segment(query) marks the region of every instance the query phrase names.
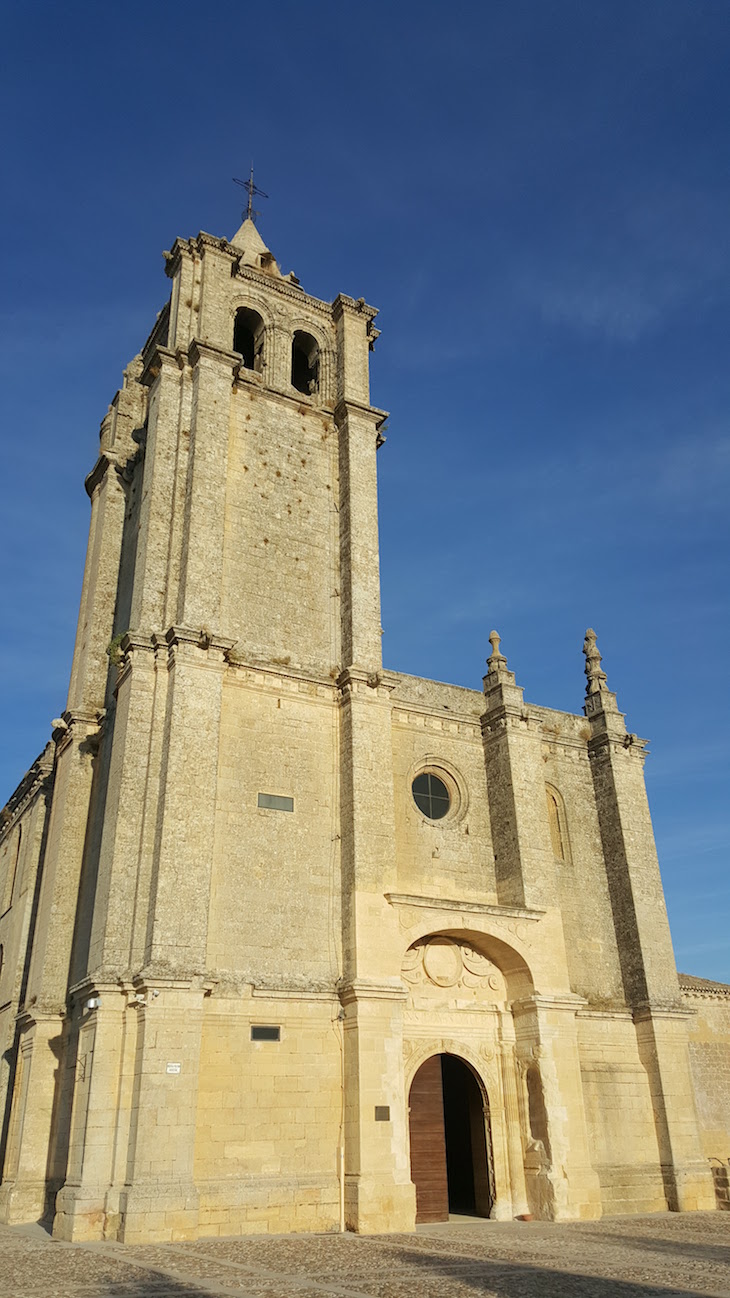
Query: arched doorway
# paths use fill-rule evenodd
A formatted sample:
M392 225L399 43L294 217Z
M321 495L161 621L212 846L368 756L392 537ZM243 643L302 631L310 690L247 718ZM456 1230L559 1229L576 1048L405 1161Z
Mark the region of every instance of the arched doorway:
M416 1223L448 1220L449 1213L489 1217L494 1199L491 1164L488 1107L485 1094L473 1071L464 1061L449 1053L431 1057L422 1064L412 1082L409 1099L409 1119L411 1162L411 1178L416 1188L417 1205Z

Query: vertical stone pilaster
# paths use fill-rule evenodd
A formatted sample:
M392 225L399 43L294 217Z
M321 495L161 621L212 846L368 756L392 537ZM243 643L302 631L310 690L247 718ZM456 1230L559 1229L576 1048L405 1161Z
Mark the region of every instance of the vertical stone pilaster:
M575 995L549 996L536 994L513 1006L518 1047L521 1056L531 1052L539 1067L544 1101L550 1152L544 1175L538 1179L542 1201L535 1205L541 1218L559 1220L596 1218L601 1215L600 1184L591 1163L581 1075L575 1011L586 1003Z
M106 651L113 635L115 610L126 502L125 492L116 467L116 456L110 451L102 455L86 481L86 488L91 500L91 515L89 537L67 706L69 712L83 712L104 708L109 661Z
M212 631L220 629L224 544L224 532L231 393L236 356L194 339L189 350L193 387L187 491L183 534L181 576L178 603L178 621L183 625Z
M337 350L338 354L337 387L338 400L368 407L370 402L369 387L369 349L377 334L373 329L372 322L377 312L362 300L356 301L344 295L338 295L333 304L333 316L337 332Z
M681 1002L672 943L644 780L645 742L628 733L614 693L608 690L594 633L589 629L584 646L588 684L584 710L590 724L589 754L625 995L634 1012L639 1053L648 1074L667 1203L671 1209L715 1205L710 1170L695 1157L701 1147L689 1061L686 1018Z
M168 666L166 649L156 651L150 638L139 635L127 635L122 643L124 662L117 684L117 695L92 928L87 971L103 977L106 970L117 975L125 973L143 955L144 947L139 945L136 918L146 916L151 860L151 844L157 813L156 763L151 771L152 733L156 720L157 655L162 656L164 675Z
M694 1089L687 1042L687 1022L691 1012L683 1009L647 1009L634 1012L639 1054L648 1076L667 1205L673 1211L707 1211L717 1207L710 1168L701 1153Z
M128 1157L124 1187L119 1194L119 1239L128 1244L153 1238L166 1241L196 1238L199 1218L199 1196L193 1177L204 993L202 987L188 980L138 979L139 1015Z
M65 1054L66 1038L63 1014L40 1012L23 1015L20 1022L13 1103L4 1177L0 1190L0 1218L9 1224L48 1219L52 1215L55 1196L64 1179L67 1148L68 1120L73 1074L69 1070Z
M511 1217L525 1216L528 1212L525 1178L523 1136L518 1091L518 1078L512 1015L501 1015L499 1050L504 1108L504 1117L510 1185Z
M340 543L342 646L343 664L371 672L380 670L382 663L376 457L380 413L351 402L341 402L334 411L339 435L340 481Z
M398 935L394 911L383 897L395 878L395 837L390 696L396 680L385 672L370 675L352 670L344 672L339 680L341 705L341 804L343 919L343 962L345 979L387 976L390 972L386 944L381 940L384 930Z
M150 634L161 629L165 624L170 566L170 541L178 477L187 472L187 443L180 423L185 378L178 356L164 347L156 347L148 362L143 379L150 385L142 492L130 620L135 632Z
M81 876L86 844L86 831L95 761L98 747L100 723L97 715L66 713L63 720L64 730L55 730L56 756L53 794L33 950L30 967L26 1003L55 1011L65 1007L71 963Z
M70 1131L66 1182L56 1197L53 1238L72 1241L99 1239L100 1232L106 1237L116 1237L117 1220L107 1220L108 1192L114 1178L114 1166L120 1116L118 1109L128 1010L126 993L116 985L96 984L90 980L80 992L82 1014L78 1027L74 1092ZM101 1002L96 1008L87 1009L84 1003L90 998Z
M25 1002L26 1008L19 1021L20 1034L16 1059L20 1088L14 1096L11 1124L17 1138L17 1171L14 1184L7 1189L4 1208L7 1220L29 1220L53 1210L53 1199L65 1177L68 1131L68 1113L73 1085L72 1060L68 1052L67 995L79 914L81 877L85 854L89 806L99 734L98 716L65 713L62 727L55 730L56 748L53 795Z
M506 659L498 652L499 638L494 631L490 639L496 642L496 648L489 660L489 672L484 678L485 711L481 717L494 852L498 899L501 904L534 907L557 906L557 886L545 802L545 785L539 722L523 703L523 690L516 686L514 674L507 670Z
M403 1061L403 1008L406 992L400 979L391 977L389 953L393 941L399 942L395 913L383 897L393 876L395 856L390 693L393 685L386 673L370 676L350 670L341 677L343 960L342 1002L344 1006L346 1217L349 1228L359 1231L412 1229L415 1218L415 1194L408 1163ZM375 1106L389 1107L388 1122L375 1121Z
M589 755L611 902L627 1002L634 1006L647 1003L679 1005L679 992L670 932L643 775L646 743L627 733L623 715L617 709L616 696L604 688L587 696L585 710L590 726Z
M362 1233L411 1230L415 1222L415 1188L411 1182L407 1146L407 1111L403 1067L403 1007L407 995L399 978L381 982L357 979L344 986L341 997L344 1008L345 1134L345 1219L347 1228ZM385 1108L388 1117L379 1121L375 1110Z
M210 885L214 845L217 776L223 676L231 641L201 639L200 632L177 627L168 631L169 675L160 779L159 829L152 874L146 957L147 969L168 971L187 976L205 971Z

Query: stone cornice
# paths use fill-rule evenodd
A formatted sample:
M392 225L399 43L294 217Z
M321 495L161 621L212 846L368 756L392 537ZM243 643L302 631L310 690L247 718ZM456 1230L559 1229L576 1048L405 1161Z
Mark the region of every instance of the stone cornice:
M90 739L94 739L99 735L104 721L105 709L98 709L92 712L80 710L63 712L52 732L52 736L56 746L56 751L59 756L73 743L81 744Z
M268 386L262 376L249 371L239 370L234 376L234 391L245 392L251 387L255 388L257 395L276 401L283 404L295 405L302 414L309 410L314 415L320 417L324 415L332 417L334 408L329 399L323 399L319 393L313 396L293 391L288 391L272 386Z
M101 485L109 469L118 467L116 456L110 451L104 451L99 456L94 466L85 479L84 485L89 498L92 498L94 493Z
M656 1005L648 1004L637 1005L633 1009L633 1017L635 1024L657 1020L684 1020L693 1017L694 1011L676 1003L669 1003Z
M397 715L399 711L414 716L437 721L439 729L449 729L449 723L453 723L461 729L466 727L473 732L478 742L480 727L479 719L468 713L463 713L450 709L440 709L434 706L430 707L426 705L412 703L393 698L394 723L405 724Z
M331 990L301 987L268 986L264 983L253 984L251 991L252 999L267 1000L296 1001L316 1001L334 1003L338 1003L339 998L334 986Z
M588 754L591 759L600 761L613 755L626 754L640 761L642 766L648 754L648 740L639 737L622 729L619 733L611 733L604 731L593 734L587 744Z
M229 655L236 642L232 639L224 637L204 629L173 625L165 632L164 643L169 647L173 647L178 644L187 644L203 650L214 649ZM155 636L152 640L156 643L161 643L160 638Z
M407 894L385 893L385 898L390 905L397 906L417 907L459 913L470 913L486 915L504 919L515 919L531 921L539 921L547 912L543 909L508 906Z
M568 1012L575 1014L584 1010L588 1005L587 999L569 991L555 994L544 994L537 992L513 1003L512 1008L515 1014L525 1013L535 1009L539 1010Z
M202 257L206 249L219 252L226 256L233 262L241 255L240 251L223 238L200 231L197 236L188 239L176 238L172 246L171 250L163 252L166 274L172 278L179 262L183 256Z
M149 333L139 355L144 356L150 348L158 345L158 340L161 334L169 330L169 326L171 303L169 298L159 312L152 328Z
M153 636L154 647L167 650L167 668L172 671L182 650L181 660L187 663L195 662L199 668L219 672L225 671L228 666L228 657L235 641L218 635L203 628L192 628L180 626L171 626L163 637ZM190 650L198 652L192 654Z
M329 697L338 688L334 677L301 667L288 664L272 662L258 662L253 659L249 660L237 655L234 648L226 657L232 672L232 682L240 681L241 686L252 685L257 686L268 685L273 689L279 689L284 682L291 688L307 687L325 691Z
M191 340L188 348L187 357L188 363L193 367L202 360L213 361L217 363L226 365L232 372L238 369L241 358L238 354L196 337Z
M483 714L480 720L483 734L485 741L494 741L517 726L521 726L537 738L541 738L540 719L530 711L529 706L510 703L494 707Z
M339 999L344 1006L366 1000L373 1000L391 1002L405 1002L408 997L408 992L400 978L391 980L372 980L361 978L355 978L341 986L339 990Z
M577 1011L577 1017L582 1019L613 1020L633 1020L633 1013L631 1009L621 1007L600 1009L591 1007L590 1002L588 1002L586 1008L582 1008Z
M301 307L304 303L307 308L324 317L331 327L333 310L330 304L309 294L299 285L292 282L288 277L276 278L257 268L239 262L235 269L235 280L248 280L259 286L265 286L267 291L272 290L280 296L295 302ZM237 257L241 257L240 251L236 250Z
M128 631L123 636L119 645L121 659L114 689L115 696L132 671L134 653L153 653L156 647L152 637L136 632Z
M61 1024L67 1019L66 1007L59 1005L46 1005L39 1003L20 1007L16 1016L16 1024L21 1032L26 1032L37 1025L51 1022Z
M399 678L396 674L382 669L371 672L353 665L344 669L337 678L337 685L340 691L341 698L346 699L357 693L361 695L367 690L372 691L377 697L390 700L393 692L399 682Z
M264 270L243 263L243 251L224 238L200 231L197 236L189 239L176 238L170 250L163 253L166 274L172 278L182 257L186 256L202 258L206 250L221 254L233 262L233 272L237 279L248 279L290 300L314 309L331 320L346 313L363 316L369 325L378 314L378 309L368 305L362 298L357 300L340 293L331 304L308 293L296 282L286 275L280 277L269 274Z
M722 1001L730 998L730 985L712 982L711 980L699 980L697 985L689 984L683 981L680 974L679 979L679 986L682 997L716 998Z
M181 369L180 353L159 344L153 340L151 345L143 353L144 367L139 379L140 384L147 387L151 387L166 366L170 369Z
M352 315L363 316L369 324L378 314L378 309L368 305L363 298L356 300L344 294L340 294L334 299L331 309L335 321L347 312Z
M53 782L53 746L49 743L25 774L3 808L0 817L0 842L11 832L30 804L40 792L49 791Z
M132 990L132 982L107 971L101 970L95 974L88 974L75 983L69 986L68 993L69 997L78 1000L84 995L110 993L127 993Z
M389 417L390 413L351 398L340 398L334 408L335 420L339 426L352 414L363 416L374 419L377 433Z

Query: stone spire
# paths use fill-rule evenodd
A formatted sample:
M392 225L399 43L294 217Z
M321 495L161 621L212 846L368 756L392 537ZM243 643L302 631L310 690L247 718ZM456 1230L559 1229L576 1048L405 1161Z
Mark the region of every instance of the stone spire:
M252 258L270 253L252 218L245 218L242 224L230 241L232 245Z
M490 674L507 668L507 659L500 651L501 638L496 630L492 630L488 638L493 651L487 660L488 670Z
M602 657L597 646L596 635L593 629L587 628L583 648L586 659L585 672L587 678L586 693L587 697L607 690L607 679L606 674L601 668Z
M483 678L484 690L486 694L500 686L509 686L513 687L516 685L514 673L508 670L506 657L500 651L501 638L495 629L489 634L489 641L493 651L487 659L487 675Z
M252 218L246 218L229 243L240 255L237 262L241 266L247 266L260 271L274 278L280 278L299 288L299 280L293 271L283 275L280 266L273 254L266 245Z

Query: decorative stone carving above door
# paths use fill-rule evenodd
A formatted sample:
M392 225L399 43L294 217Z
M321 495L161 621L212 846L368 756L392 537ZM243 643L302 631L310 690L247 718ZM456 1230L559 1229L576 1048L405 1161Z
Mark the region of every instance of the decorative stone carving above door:
M401 971L403 979L413 988L420 991L457 989L470 992L476 997L495 1003L503 1001L506 995L505 981L501 971L485 955L468 943L442 935L435 935L420 940L412 945L405 954Z

